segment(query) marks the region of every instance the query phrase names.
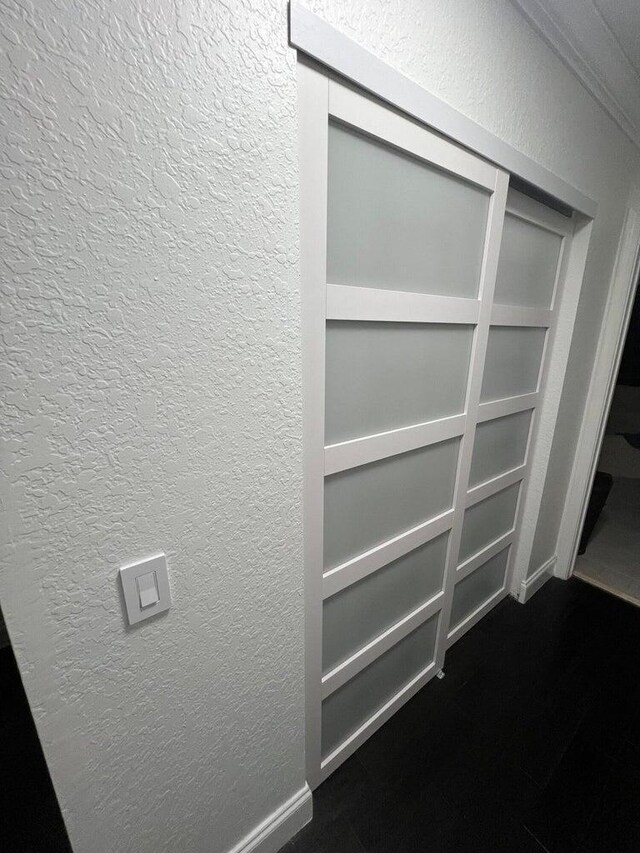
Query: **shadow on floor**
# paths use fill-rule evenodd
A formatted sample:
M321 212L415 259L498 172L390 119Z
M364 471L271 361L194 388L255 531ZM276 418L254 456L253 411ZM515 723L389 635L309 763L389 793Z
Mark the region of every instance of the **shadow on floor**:
M0 771L0 850L10 853L71 853L64 825L13 654L9 646L0 650L0 738L1 748Z
M450 650L445 663L446 678L430 682L314 793L314 821L283 849L288 853L481 853L639 853L640 842L640 610L574 579L568 582L552 580L524 607L507 598Z

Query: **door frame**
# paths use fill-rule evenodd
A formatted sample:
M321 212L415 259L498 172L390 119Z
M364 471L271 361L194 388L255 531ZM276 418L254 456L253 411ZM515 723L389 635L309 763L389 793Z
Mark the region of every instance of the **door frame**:
M608 292L608 296L596 351L597 355L593 370L584 412L557 541L557 561L554 575L567 580L573 573L582 530L608 418L640 273L640 208L628 206Z

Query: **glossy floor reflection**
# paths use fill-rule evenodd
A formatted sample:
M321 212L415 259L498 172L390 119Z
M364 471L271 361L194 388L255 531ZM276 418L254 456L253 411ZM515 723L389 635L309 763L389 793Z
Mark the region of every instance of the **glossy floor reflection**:
M447 657L445 680L433 680L314 793L314 821L283 849L288 853L412 853L459 853L489 851L496 853L638 853L640 844L640 610L577 580L551 580L525 607L507 599L454 646Z

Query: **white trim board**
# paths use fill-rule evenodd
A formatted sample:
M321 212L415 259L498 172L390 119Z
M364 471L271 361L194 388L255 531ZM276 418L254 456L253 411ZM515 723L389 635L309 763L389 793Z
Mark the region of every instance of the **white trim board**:
M515 534L514 526L512 525L508 531L481 548L481 550L473 554L457 566L455 580L456 584L483 566L491 559L499 554L512 544Z
M554 555L529 576L522 581L517 596L517 600L524 605L553 575L557 559Z
M276 853L298 832L312 819L312 793L307 783L303 787L264 820L231 849L228 853Z
M390 627L329 672L322 679L322 694L324 699L349 681L371 663L411 633L418 627L430 619L440 611L445 592L441 591L426 602L422 604Z
M323 599L328 598L411 551L450 530L454 519L454 509L449 509L443 513L416 526L327 571L322 576Z
M386 102L392 105L468 149L541 190L562 203L590 218L594 218L597 208L596 202L530 158L456 110L446 103L391 67L298 3L292 2L290 6L290 42L291 46Z
M302 327L306 342L303 348L303 499L305 590L305 655L306 729L305 752L308 782L314 787L319 781L321 725L321 689L322 667L317 645L322 629L322 613L316 602L322 601L324 503L323 498L324 464L324 419L326 272L326 207L328 124L325 119L328 109L328 82L326 77L298 64L299 142L301 151L306 151L313 168L305 168L301 162L300 179L301 279L306 284L302 288ZM303 239L308 232L318 236L313 240Z
M377 321L383 319L387 321L437 323L475 324L478 319L480 306L478 300L430 295L426 294L352 286L327 284L326 320L350 320Z
M466 426L466 414L459 414L420 424L416 424L327 446L324 450L325 460L325 475L329 475L371 462L422 447L456 438L464 433Z

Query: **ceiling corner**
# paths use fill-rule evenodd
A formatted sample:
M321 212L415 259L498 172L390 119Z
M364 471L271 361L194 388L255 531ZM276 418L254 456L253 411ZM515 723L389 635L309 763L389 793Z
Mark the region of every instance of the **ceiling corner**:
M590 0L510 0L513 4L574 74L631 141L640 149L640 73L623 49L615 33L614 21L607 20L611 11L607 3L602 3L599 8ZM633 15L632 25L637 25L637 39L640 39L640 4L637 17Z

